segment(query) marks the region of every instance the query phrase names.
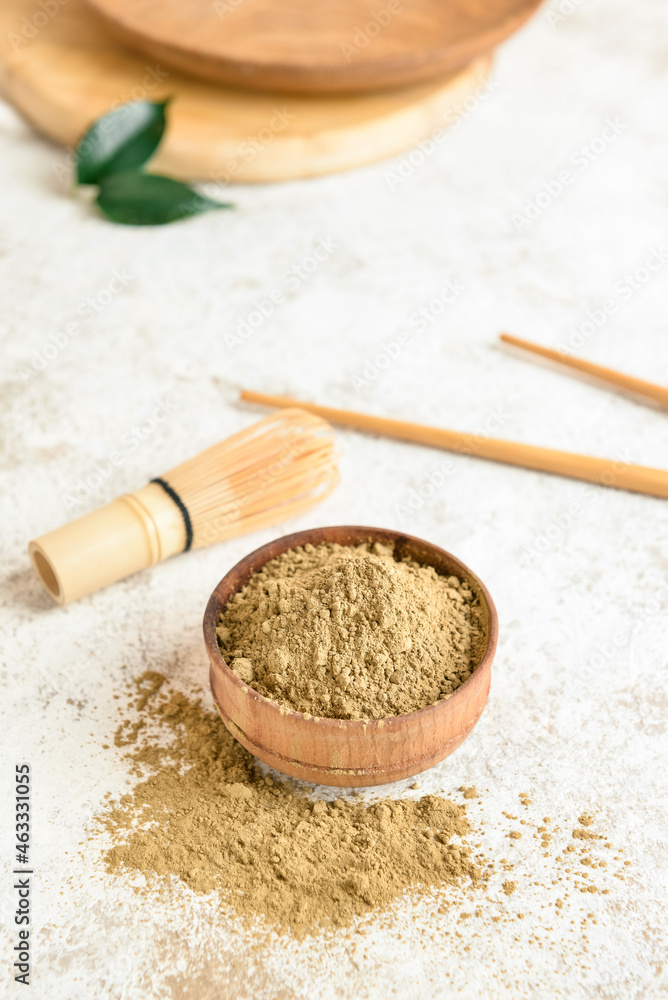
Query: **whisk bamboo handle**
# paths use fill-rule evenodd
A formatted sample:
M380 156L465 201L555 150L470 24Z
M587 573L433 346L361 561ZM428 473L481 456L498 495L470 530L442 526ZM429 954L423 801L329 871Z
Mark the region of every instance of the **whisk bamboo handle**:
M298 407L320 416L334 423L356 429L459 453L617 488L668 499L668 471L654 468L634 465L610 459L604 459L490 438L484 436L437 428L294 400L289 398L242 390L241 399L273 407Z
M180 552L209 545L301 514L326 497L339 481L333 428L319 418L300 409L277 412L235 433L152 480L148 485L31 542L28 548L37 576L56 603L66 604Z
M143 488L123 496L102 508L94 511L31 542L29 551L36 573L57 604L64 605L159 562L183 550L186 543L186 527L181 511L161 486L155 483L150 483Z
M527 353L540 357L561 367L575 371L607 386L650 404L668 409L668 388L646 381L588 361L541 346L506 333L499 335L502 342Z

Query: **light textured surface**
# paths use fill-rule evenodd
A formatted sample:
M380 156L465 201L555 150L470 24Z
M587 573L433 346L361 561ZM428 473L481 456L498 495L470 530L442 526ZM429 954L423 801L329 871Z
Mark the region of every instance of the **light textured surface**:
M104 876L92 821L106 795L131 787L127 765L110 744L117 721L116 690L147 668L162 670L179 686L208 684L200 620L211 588L236 560L283 528L174 560L62 610L51 605L31 576L24 549L31 538L155 475L260 415L234 402L239 385L470 430L486 427L499 436L665 467L667 416L510 357L492 347L501 328L549 344L573 342L582 355L642 377L668 381L665 133L668 12L661 0L564 2L546 9L502 51L493 74L496 89L415 169L404 159L346 175L280 186L233 189L238 210L147 232L114 227L71 198L56 168L65 154L37 137L6 108L0 115L2 338L2 730L4 739L2 863L13 859L9 804L14 760L29 759L34 773L34 999L43 1000L183 998L375 998L523 997L650 998L666 996L666 642L668 509L665 502L456 457L442 485L420 505L412 493L449 460L445 454L342 432L342 485L329 501L298 524L357 523L403 527L453 551L485 579L498 605L502 635L488 708L466 745L419 781L420 789L453 794L462 782L485 791L470 809L488 823L476 841L489 858L517 857L517 892L507 900L496 875L479 919L457 922L469 899L440 916L430 905L401 907L391 922L321 942L290 943L259 933L255 941L208 902L174 887L173 902L135 897L129 880ZM630 862L625 882L598 873L609 895L570 896L561 919L555 914L554 865L528 836L509 846L502 809L519 815L518 793L527 791L534 803L521 814L535 823L549 813L566 843L575 818L585 809ZM463 291L421 330L410 319L449 282ZM122 456L111 475L73 507L71 495L115 451ZM247 338L235 343L236 330L277 289L286 296ZM382 372L367 365L406 329L414 336ZM71 321L79 330L43 367L45 345ZM322 239L331 247L313 274L297 271ZM588 313L613 298L617 309L597 327L583 327ZM11 941L3 934L4 996L19 995L8 976ZM543 191L543 207L526 226L514 217ZM3 877L3 917L13 915L9 875ZM567 168L575 177L560 195L553 181ZM123 275L118 294L106 294L115 271ZM581 933L583 907L598 920ZM145 423L162 403L160 424ZM638 271L653 253L656 270Z

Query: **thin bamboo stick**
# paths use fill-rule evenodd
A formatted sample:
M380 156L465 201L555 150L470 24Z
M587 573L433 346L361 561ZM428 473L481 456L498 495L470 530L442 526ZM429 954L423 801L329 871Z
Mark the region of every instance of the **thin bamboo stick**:
M668 389L658 385L576 357L548 348L533 343L503 332L499 339L504 343L532 355L538 356L567 370L567 373L577 372L608 387L654 406L668 409Z
M609 459L604 459L491 438L485 436L437 428L294 400L289 398L242 390L241 399L272 407L297 407L320 416L333 423L372 433L512 465L668 499L668 471Z

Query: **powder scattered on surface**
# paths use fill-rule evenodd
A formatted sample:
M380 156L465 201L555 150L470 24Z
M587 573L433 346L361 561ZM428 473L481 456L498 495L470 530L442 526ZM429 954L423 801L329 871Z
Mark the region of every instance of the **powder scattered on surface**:
M325 926L346 926L356 916L384 909L409 893L415 898L443 886L476 885L485 879L462 839L470 831L465 807L434 795L402 800L386 799L369 803L340 799L314 801L291 786L263 774L254 758L233 739L216 715L179 693L164 693L164 677L149 671L139 680L137 705L144 716L119 728L116 744L128 748L134 767L144 775L131 792L112 805L102 822L115 843L106 853L107 871L134 870L150 875L175 876L200 894L216 891L237 914L247 917L263 916L269 925L301 935Z
M526 944L543 948L560 923L559 938L574 934L585 953L589 947L587 924L616 919L621 882L628 882L631 860L601 832L592 814L580 812L560 823L529 809L521 820L526 837L511 840L513 860L475 853L465 842L471 835L469 812L476 818L475 851L484 848L484 791L465 806L433 794L416 799L370 801L367 791L330 801L312 799L301 785L265 775L254 759L229 735L218 718L191 698L167 690L163 675L149 671L129 688L135 693L133 709L116 734L116 745L123 750L139 780L133 791L111 805L101 820L114 845L104 854L109 873L141 872L147 889L172 896L175 879L201 894L217 893L222 911L250 920L254 934L275 929L302 935L330 927L347 935L351 946L363 938L367 928L351 922L360 915L393 922L393 904L405 901L450 914L467 929L453 932L453 942L477 937L473 917L504 925L524 920L526 907L543 910L542 935L533 931ZM501 825L506 835L516 833L517 817L503 809ZM465 797L470 787L461 785L458 793ZM135 884L137 894L147 890Z
M351 546L331 544L297 547L268 562L230 602L221 615L217 633L222 655L241 679L260 694L289 708L315 716L347 719L384 718L424 708L452 695L470 676L483 655L485 644L484 615L479 596L456 576L442 577L432 567L395 559L392 548L376 543Z

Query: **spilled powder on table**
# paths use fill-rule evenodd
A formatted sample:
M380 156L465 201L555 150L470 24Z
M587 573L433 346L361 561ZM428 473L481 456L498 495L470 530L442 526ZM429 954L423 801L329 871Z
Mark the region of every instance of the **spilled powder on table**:
M394 903L407 898L437 905L438 913L453 911L459 922L478 916L505 923L524 920L527 893L531 891L532 905L548 911L541 924L545 936L553 932L552 917L572 925L580 912L579 941L587 949L587 923L597 921L591 893L607 897L616 879L625 881L630 863L597 828L593 816L582 811L576 825L531 817L529 795L520 793L524 817L503 810L509 856L487 860L461 840L484 837L485 823L475 815L475 830L465 807L435 795L403 800L314 802L289 783L263 776L256 762L229 734L218 717L184 695L166 690L163 675L147 671L136 683L135 712L117 729L115 742L128 756L139 782L99 819L113 841L104 858L109 873L141 872L152 887L170 884L160 877L175 877L198 893L217 892L222 902L243 918L264 917L265 926L300 936L329 927L346 930L358 916L389 913ZM485 794L470 785L458 789L478 812ZM529 942L542 946L542 936L534 933ZM520 827L525 837L508 837ZM467 899L474 909L459 911ZM521 863L513 857L519 849L524 853ZM471 929L467 940L480 933Z
M115 842L105 855L109 872L132 869L161 876L176 876L200 894L215 891L241 916L262 915L271 926L301 934L320 927L348 925L355 917L386 908L409 892L414 896L444 885L478 884L485 878L469 849L459 841L470 832L465 807L436 796L365 803L339 799L332 802L313 801L289 785L263 776L254 758L233 739L216 715L179 693L162 694L163 676L150 671L139 680L139 704L145 719L119 727L115 744L128 749L137 772L148 769L148 775L109 809L102 822ZM169 747L160 747L150 724L156 724L170 736Z
M222 654L238 676L258 693L290 709L321 717L348 719L378 719L415 711L450 697L469 677L483 656L486 640L483 610L479 596L455 576L440 576L433 567L395 558L393 548L377 542L348 547L336 544L306 545L291 549L264 565L232 599L220 615L217 635Z

